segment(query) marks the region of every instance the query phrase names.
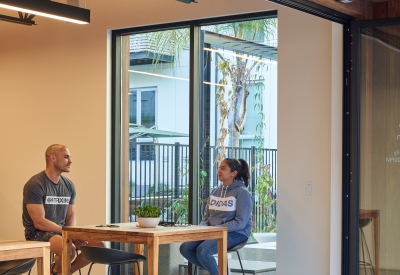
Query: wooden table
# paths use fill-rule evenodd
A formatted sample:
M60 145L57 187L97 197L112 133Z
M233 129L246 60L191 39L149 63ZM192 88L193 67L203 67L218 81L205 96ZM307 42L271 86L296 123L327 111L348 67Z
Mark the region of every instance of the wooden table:
M46 275L50 274L50 243L48 242L27 241L11 240L6 240L0 239L0 261L16 260L20 259L37 258L37 266L38 274Z
M379 216L380 210L370 210L360 209L359 214L359 219L372 219L374 236L374 262L375 264L374 269L374 273L375 275L379 275L379 271L380 241L380 221Z
M147 245L148 250L147 261L149 275L158 275L159 244L164 244L200 240L216 239L218 242L218 257L219 275L225 275L227 272L227 230L225 227L203 226L171 227L166 227L158 226L154 228L146 228L138 227L136 223L121 223L116 227L96 227L95 225L81 226L64 226L62 232L63 240L62 273L64 275L70 274L70 263L69 254L67 248L71 244L73 239L86 239L108 241L114 242L135 243L135 253L144 254L144 245Z

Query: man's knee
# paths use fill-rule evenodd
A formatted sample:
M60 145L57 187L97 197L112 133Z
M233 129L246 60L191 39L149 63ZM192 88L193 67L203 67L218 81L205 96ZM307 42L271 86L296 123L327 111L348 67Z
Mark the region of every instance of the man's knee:
M49 239L50 245L50 251L56 255L60 257L62 256L62 237L59 235L55 235ZM72 243L69 249L69 254L70 252L71 259L74 259L76 255L76 248L74 244Z
M55 235L49 239L50 245L50 251L55 254L57 255L61 255L62 251L62 237L59 235Z

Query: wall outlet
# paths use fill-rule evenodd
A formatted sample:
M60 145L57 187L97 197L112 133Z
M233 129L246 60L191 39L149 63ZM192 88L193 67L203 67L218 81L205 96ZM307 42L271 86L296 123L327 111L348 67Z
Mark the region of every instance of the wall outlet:
M307 181L305 185L305 192L307 196L313 196L314 194L314 182L310 181Z

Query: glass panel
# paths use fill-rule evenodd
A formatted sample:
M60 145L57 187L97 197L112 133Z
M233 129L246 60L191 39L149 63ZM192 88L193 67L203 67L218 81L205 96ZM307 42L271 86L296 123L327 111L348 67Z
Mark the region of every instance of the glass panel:
M175 206L183 201L187 204L187 197L184 191L187 184L188 168L189 96L189 29L177 29L173 30L135 34L129 35L129 106L122 111L127 118L122 126L129 130L128 145L129 159L126 178L126 191L121 204L130 206L122 221L136 221L136 216L131 213L137 207L147 204L157 205L162 212L161 219L165 221L179 221L184 214Z
M400 226L400 205L399 201L400 195L400 98L399 94L400 88L400 42L398 34L399 26L390 26L386 27L364 28L361 32L361 82L360 109L361 113L360 146L360 237L359 241L360 249L360 274L400 274L400 238L398 233Z
M220 161L227 157L246 159L251 169L251 177L248 188L254 197L256 202L253 211L253 234L259 242L275 242L277 212L276 207L277 188L276 183L277 137L277 18L227 23L207 26L202 27L203 53L203 82L201 102L202 111L200 135L203 146L201 154L201 174L199 220L202 216L210 191L219 185L217 174L217 169ZM256 242L255 238L250 238L250 242Z
M146 127L150 128L155 126L156 125L155 108L155 91L143 91L141 94L141 120L140 124Z

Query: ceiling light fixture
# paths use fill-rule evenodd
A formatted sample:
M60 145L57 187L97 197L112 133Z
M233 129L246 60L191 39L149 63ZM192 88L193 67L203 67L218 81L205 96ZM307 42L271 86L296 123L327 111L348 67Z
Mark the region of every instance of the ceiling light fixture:
M0 0L0 8L3 8L40 16L42 16L65 21L78 24L88 24L90 21L90 10L60 3L47 0Z
M194 0L178 0L176 1L182 2L188 4L193 3L191 2L195 3L199 3Z
M35 25L35 21L32 20L35 15L24 14L21 12L19 12L19 17L13 17L4 15L0 15L0 20L8 22L21 24L31 26L31 25Z
M350 3L354 0L337 0L338 2L345 3Z

